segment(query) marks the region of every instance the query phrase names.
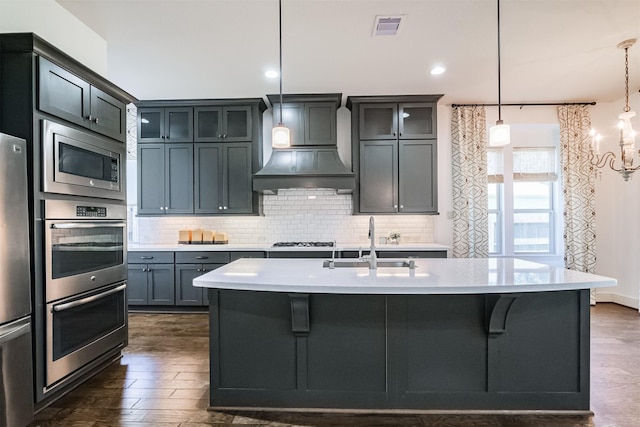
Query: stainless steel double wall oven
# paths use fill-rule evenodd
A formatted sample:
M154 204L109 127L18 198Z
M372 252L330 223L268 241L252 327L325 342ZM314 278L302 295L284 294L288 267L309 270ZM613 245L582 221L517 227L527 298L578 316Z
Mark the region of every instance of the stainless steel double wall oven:
M43 393L81 377L95 366L116 355L127 345L126 266L126 215L124 173L126 150L123 143L42 119L41 123L42 135L43 243L44 275L45 369Z

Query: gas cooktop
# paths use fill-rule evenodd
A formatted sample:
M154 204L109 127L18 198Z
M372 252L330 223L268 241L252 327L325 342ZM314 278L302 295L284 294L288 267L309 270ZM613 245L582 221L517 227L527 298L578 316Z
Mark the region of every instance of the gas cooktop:
M273 244L273 247L334 247L334 242L278 242Z

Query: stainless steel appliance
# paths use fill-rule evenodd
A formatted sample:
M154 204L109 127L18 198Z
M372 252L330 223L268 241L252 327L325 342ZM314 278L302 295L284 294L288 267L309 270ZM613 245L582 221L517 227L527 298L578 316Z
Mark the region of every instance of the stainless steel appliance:
M0 426L25 426L33 420L33 382L31 324L31 283L30 270L27 189L27 154L25 141L11 136L0 134Z
M47 362L46 377L46 387L53 387L57 382L111 350L123 348L127 343L127 327L126 284L124 281L109 286L50 303L46 305L46 322L47 326L46 343Z
M125 250L126 238L126 206L122 205L76 199L72 201L66 200L45 200L45 243L46 283L45 292L47 303L62 298L72 296L126 279L126 254Z
M82 372L82 368L101 358L126 346L128 341L126 294L126 206L121 204L98 202L93 199L77 198L71 200L44 200L45 300L46 366L45 389L51 389L72 379Z
M124 144L92 134L80 131L58 123L42 120L43 162L43 192L54 193L121 200L125 200L126 187L124 181L125 171L126 149Z

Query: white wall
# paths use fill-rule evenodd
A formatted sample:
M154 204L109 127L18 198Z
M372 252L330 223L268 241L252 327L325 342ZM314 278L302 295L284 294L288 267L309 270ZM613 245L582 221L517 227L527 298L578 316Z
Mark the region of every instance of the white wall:
M33 32L45 40L74 58L97 73L107 77L107 42L99 36L77 18L53 0L0 0L0 33L25 32Z
M597 293L598 301L611 301L636 308L640 305L640 170L626 183L620 174L611 170L607 167L596 181L597 273L616 278L618 282L618 287L599 289ZM603 136L600 152L611 151L618 157L617 165L620 157L618 141L617 118L624 106L624 99L609 104L601 103L591 109L592 124ZM640 94L633 92L630 97L630 105L636 112L640 111ZM635 131L640 131L640 117L636 116L632 121ZM640 137L635 146L640 147ZM637 161L634 166L640 165Z

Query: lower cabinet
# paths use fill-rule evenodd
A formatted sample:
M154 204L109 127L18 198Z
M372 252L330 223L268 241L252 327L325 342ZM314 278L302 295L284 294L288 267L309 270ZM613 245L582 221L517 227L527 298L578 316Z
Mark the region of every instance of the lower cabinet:
M186 251L170 252L151 251L147 252L128 252L128 305L135 306L208 306L207 292L205 288L193 287L193 279L228 263L241 258L266 258L266 252L262 251Z
M128 264L128 305L173 305L175 300L174 293L174 264Z
M197 306L208 305L207 294L206 289L193 286L193 279L194 279L225 264L176 264L175 275L175 305L184 306Z
M128 283L127 294L128 304L132 306L185 306L200 307L209 305L207 288L193 287L193 279L241 258L306 258L331 259L334 255L332 250L292 251L275 250L275 251L183 251L170 252L154 251L128 253ZM426 251L377 250L378 258L446 258L447 250ZM356 258L363 254L368 255L368 250L362 251L348 250L334 253L337 258Z

